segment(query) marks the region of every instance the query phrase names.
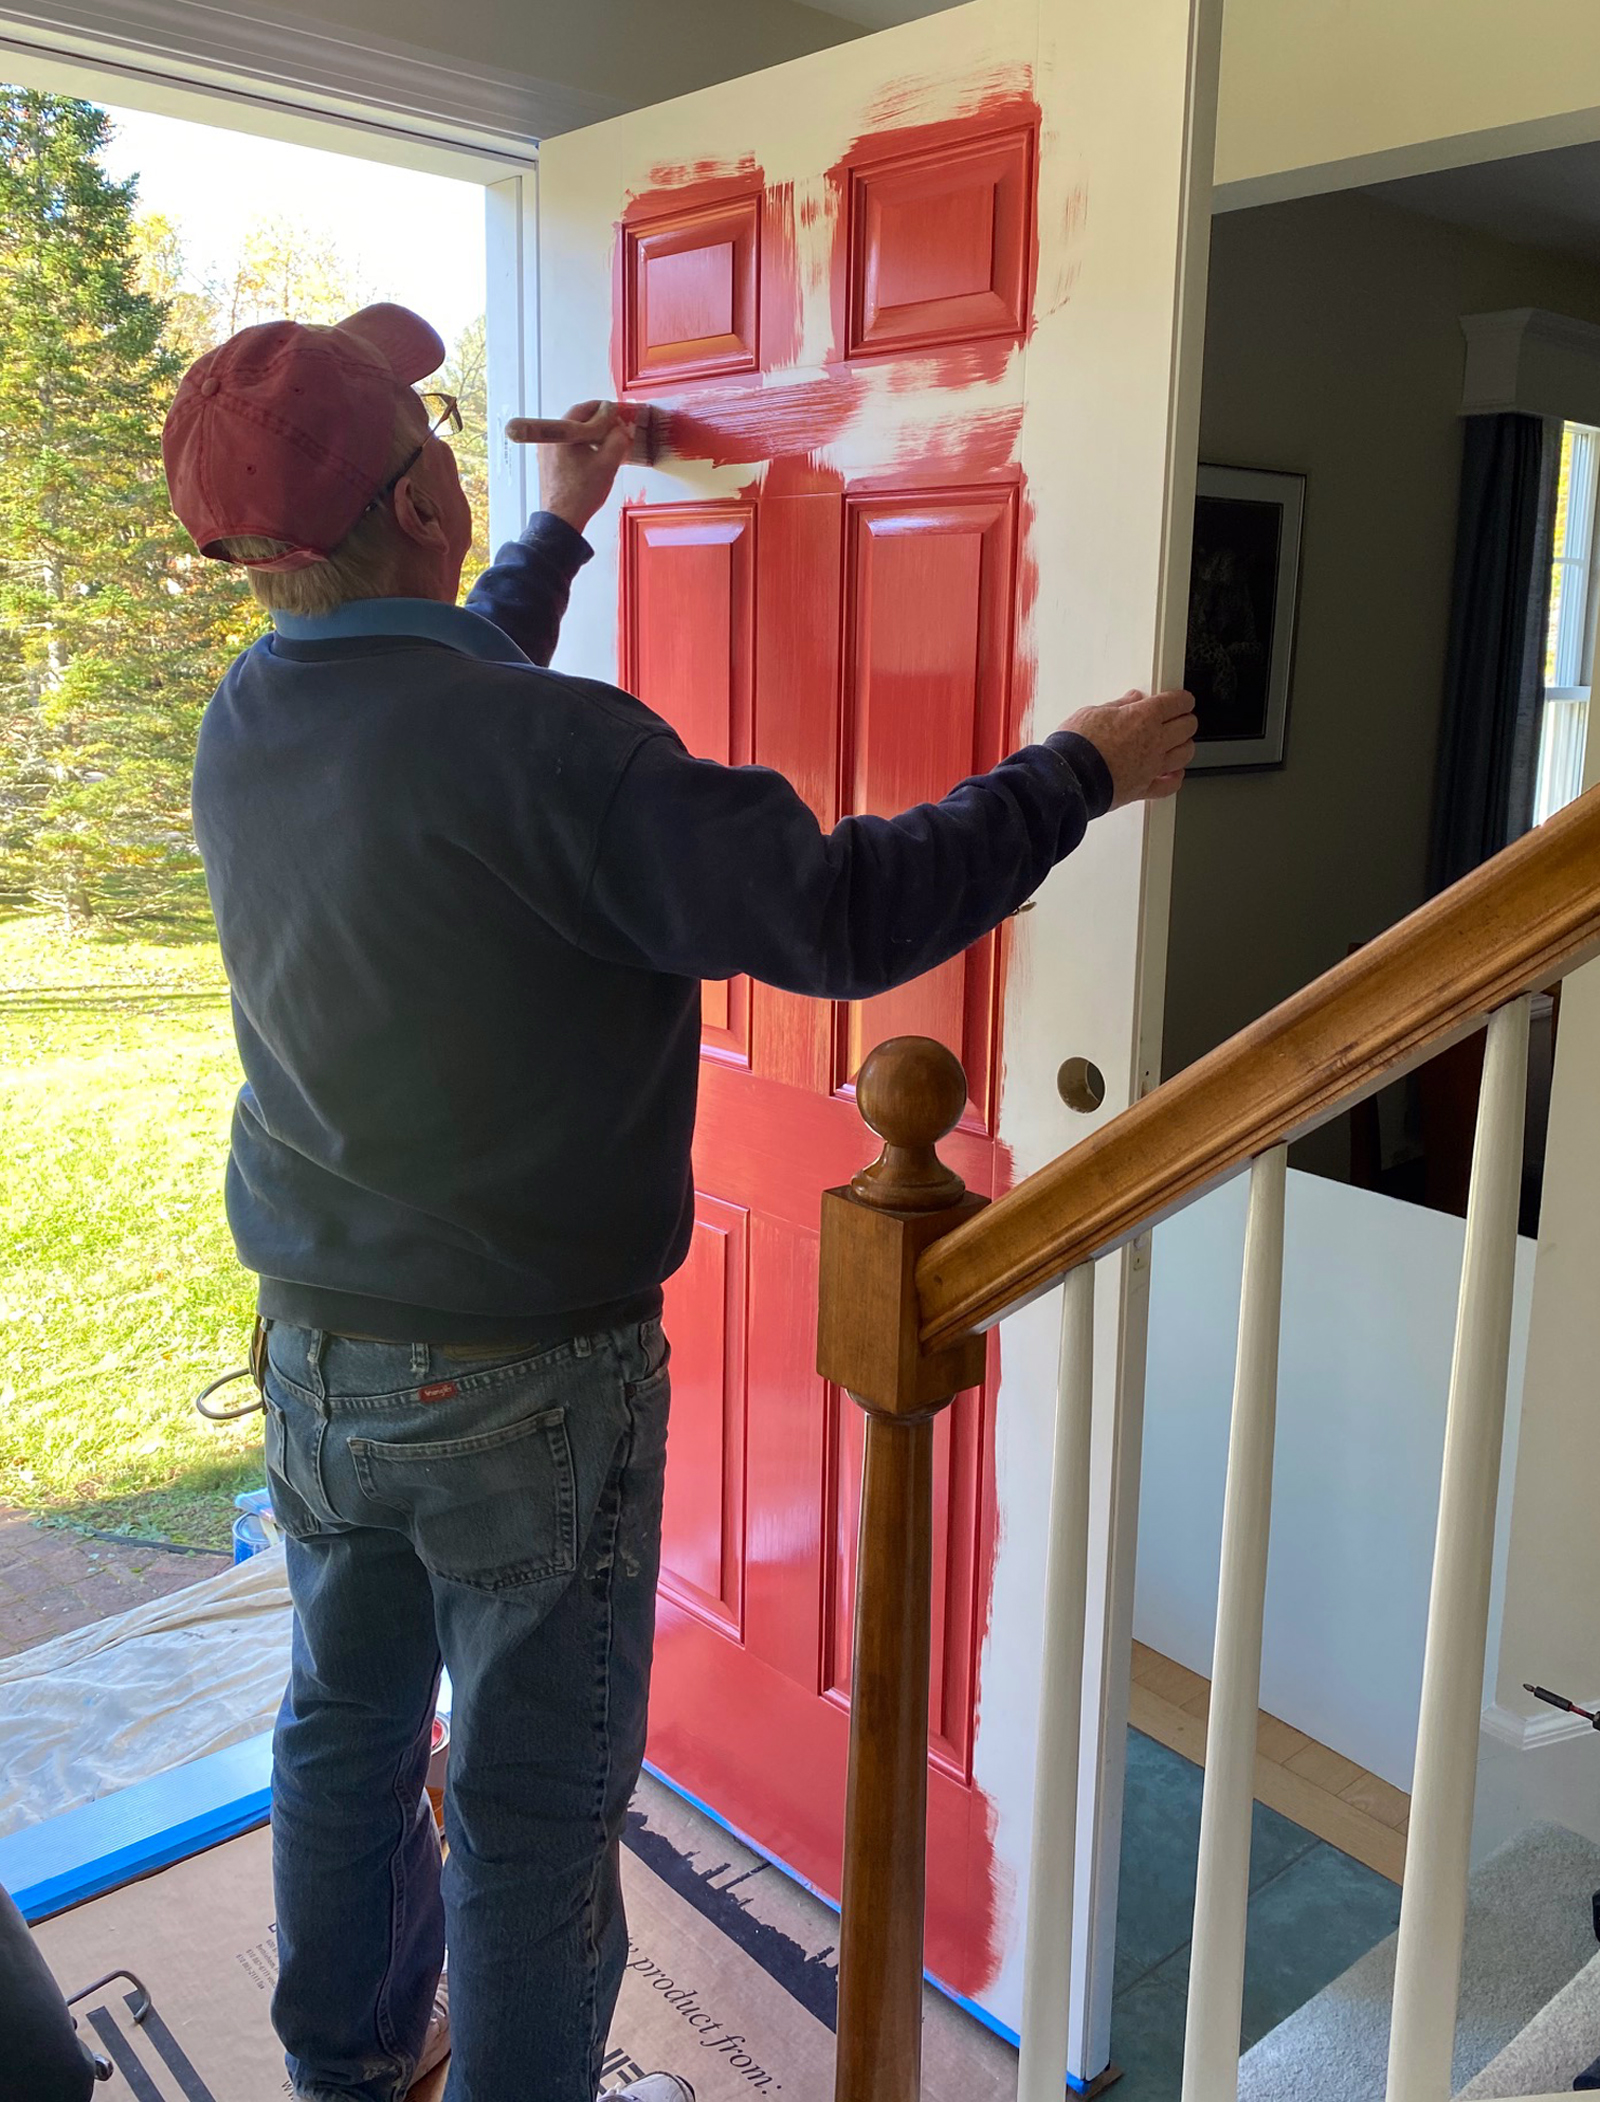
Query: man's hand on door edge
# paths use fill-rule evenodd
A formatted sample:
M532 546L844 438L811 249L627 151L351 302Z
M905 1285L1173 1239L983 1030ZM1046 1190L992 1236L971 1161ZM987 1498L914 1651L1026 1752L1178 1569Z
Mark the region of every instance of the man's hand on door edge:
M1194 755L1197 722L1192 695L1180 689L1149 694L1132 689L1113 704L1083 708L1061 725L1062 730L1083 736L1102 756L1113 781L1112 810L1140 800L1158 800L1175 794Z

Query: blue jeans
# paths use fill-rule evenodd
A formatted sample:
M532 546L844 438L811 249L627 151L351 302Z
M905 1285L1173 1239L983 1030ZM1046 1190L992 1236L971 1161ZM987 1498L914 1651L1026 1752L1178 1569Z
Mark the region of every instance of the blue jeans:
M452 2031L448 2102L592 2102L627 1950L617 1865L620 1834L643 1756L658 1565L669 1385L661 1324L651 1321L526 1356L344 1339L275 1322L268 1337L266 1447L274 1507L285 1534L295 1617L292 1675L274 1742L273 1835L280 1975L272 2012L298 2094L321 2102L398 2102L409 2086L448 1942ZM424 1786L441 1657L453 1680L444 1873Z

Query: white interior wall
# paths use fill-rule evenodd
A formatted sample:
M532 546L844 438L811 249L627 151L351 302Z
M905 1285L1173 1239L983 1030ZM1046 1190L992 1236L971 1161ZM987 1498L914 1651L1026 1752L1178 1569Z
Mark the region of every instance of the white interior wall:
M1600 11L1583 0L1294 0L1227 0L1215 174L1225 206L1257 203L1600 138Z
M1464 1222L1292 1170L1288 1190L1279 1408L1261 1706L1401 1788L1410 1789ZM1147 1645L1210 1677L1247 1189L1238 1179L1159 1228L1154 1239L1135 1633ZM1495 1592L1498 1615L1533 1276L1533 1244L1519 1243L1511 1390Z
M1600 1838L1600 1742L1593 1731L1526 1696L1523 1682L1542 1684L1590 1706L1600 1697L1600 1404L1600 1228L1595 1217L1600 1165L1600 963L1593 962L1566 982L1561 1007L1519 1452L1512 1508L1504 1608L1491 1650L1493 1697L1485 1718L1477 1818L1480 1851L1532 1819L1552 1819ZM1600 738L1590 737L1586 785L1600 785Z

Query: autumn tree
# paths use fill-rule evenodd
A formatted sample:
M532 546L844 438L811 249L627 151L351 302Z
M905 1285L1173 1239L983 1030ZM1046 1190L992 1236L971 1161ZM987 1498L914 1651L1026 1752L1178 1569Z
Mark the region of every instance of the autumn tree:
M464 490L471 504L474 522L474 540L463 571L463 585L468 588L489 561L488 528L488 464L489 454L486 319L480 316L463 330L437 380L429 385L458 397L464 427L452 440Z
M154 211L139 215L132 223L133 280L135 287L165 308L164 342L188 364L221 339L218 323L219 297L215 286L196 286L188 272L180 233L169 216Z
M214 290L218 340L259 322L281 319L332 325L371 300L360 273L329 234L279 214L257 219L246 229L231 276Z

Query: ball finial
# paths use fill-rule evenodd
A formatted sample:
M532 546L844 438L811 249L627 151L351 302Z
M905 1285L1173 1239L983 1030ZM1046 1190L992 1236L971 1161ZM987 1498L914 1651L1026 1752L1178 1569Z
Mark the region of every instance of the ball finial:
M916 1211L940 1209L957 1201L965 1191L963 1180L937 1158L936 1145L958 1122L968 1102L966 1080L960 1061L942 1044L918 1036L886 1040L872 1051L862 1065L856 1081L857 1102L866 1124L886 1142L880 1158L853 1178L851 1188L858 1198L881 1209Z

